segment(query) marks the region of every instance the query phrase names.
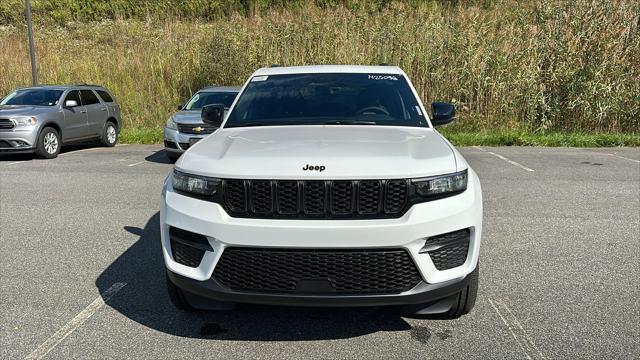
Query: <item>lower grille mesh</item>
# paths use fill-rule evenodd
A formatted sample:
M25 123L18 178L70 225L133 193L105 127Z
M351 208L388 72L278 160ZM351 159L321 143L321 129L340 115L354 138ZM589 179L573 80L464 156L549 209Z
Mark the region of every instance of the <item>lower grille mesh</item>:
M308 294L340 294L345 295L354 294L394 294L409 290L420 282L421 278L416 267L408 253L401 249L369 250L308 250L245 248L227 248L223 253L213 273L213 278L222 285L236 291Z

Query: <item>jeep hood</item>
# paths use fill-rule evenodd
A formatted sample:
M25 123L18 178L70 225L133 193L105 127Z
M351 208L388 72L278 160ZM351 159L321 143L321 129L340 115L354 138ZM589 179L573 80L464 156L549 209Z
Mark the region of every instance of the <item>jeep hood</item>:
M457 171L456 156L451 146L439 133L429 128L356 125L320 125L316 126L278 126L231 128L218 130L189 149L176 164L177 169L188 173L225 178L270 179L374 179L413 178L450 173ZM324 171L302 169L307 166L325 166Z

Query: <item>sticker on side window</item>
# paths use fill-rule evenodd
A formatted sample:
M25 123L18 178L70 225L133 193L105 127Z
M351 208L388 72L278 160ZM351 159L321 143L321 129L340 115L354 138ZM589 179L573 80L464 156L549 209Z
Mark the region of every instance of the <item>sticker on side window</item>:
M266 76L256 76L252 78L251 82L256 82L263 81L267 80L268 76L264 75Z
M368 75L368 79L371 80L391 80L396 81L398 80L397 76L391 75Z
M415 107L417 112L419 116L422 116L423 115L421 110L419 106L416 105Z

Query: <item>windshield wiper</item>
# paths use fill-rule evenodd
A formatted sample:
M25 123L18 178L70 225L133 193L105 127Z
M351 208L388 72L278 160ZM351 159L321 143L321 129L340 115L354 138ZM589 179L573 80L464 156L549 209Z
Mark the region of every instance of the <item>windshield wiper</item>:
M352 120L331 120L333 121L328 121L323 123L323 125L377 125L377 122L373 121Z

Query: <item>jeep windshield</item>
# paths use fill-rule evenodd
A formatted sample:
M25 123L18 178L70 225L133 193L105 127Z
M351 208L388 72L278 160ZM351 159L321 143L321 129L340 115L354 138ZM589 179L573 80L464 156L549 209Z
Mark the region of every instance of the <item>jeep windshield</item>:
M214 104L223 104L227 110L232 104L234 100L237 95L237 92L199 92L194 95L189 101L183 110L201 110L203 106Z
M427 121L407 81L401 74L334 73L314 73L312 74L293 74L258 76L252 78L240 96L237 103L229 115L225 124L225 128L252 126L304 125L378 125L428 127Z
M58 103L63 92L63 90L40 89L19 89L9 95L0 102L0 105L19 105L42 106L54 106Z

